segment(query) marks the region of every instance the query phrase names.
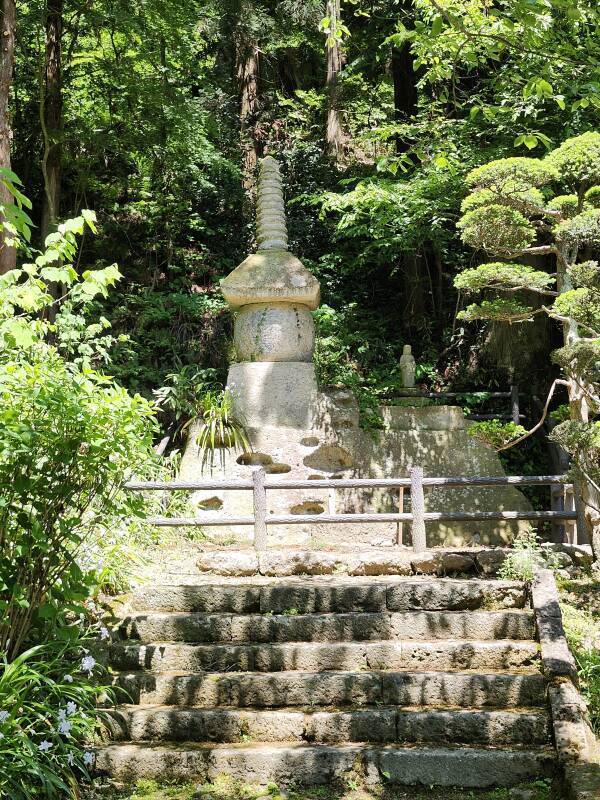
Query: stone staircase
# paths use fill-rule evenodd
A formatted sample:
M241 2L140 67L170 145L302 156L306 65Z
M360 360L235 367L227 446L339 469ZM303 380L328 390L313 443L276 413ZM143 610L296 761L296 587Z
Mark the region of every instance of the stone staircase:
M546 694L528 596L522 584L504 581L391 576L375 578L339 576L219 579L207 577L194 584L145 587L132 597L109 653L115 684L126 691L131 702L110 711L109 742L98 751L97 771L123 781L141 777L207 780L224 773L251 783L327 783L355 773L368 782L384 780L405 784L476 787L507 786L551 773L554 766Z

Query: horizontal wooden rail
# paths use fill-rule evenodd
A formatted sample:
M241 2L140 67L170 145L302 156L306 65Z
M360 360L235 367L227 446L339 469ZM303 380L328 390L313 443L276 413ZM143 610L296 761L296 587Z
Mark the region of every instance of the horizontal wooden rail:
M261 466L252 470L252 480L156 481L132 481L126 484L126 488L137 491L180 491L253 490L252 515L224 516L220 512L206 513L196 517L154 517L147 520L149 524L162 527L207 526L254 526L254 547L261 552L267 548L267 528L271 525L328 524L366 524L395 523L400 529L403 522L411 522L413 549L422 551L426 546L426 522L472 522L525 520L534 521L553 520L575 521L578 517L575 510L528 511L425 512L424 488L446 487L450 488L543 485L571 485L565 475L540 476L424 477L421 467L411 468L410 477L390 478L296 480L268 479L266 472ZM380 488L400 491L399 510L395 513L371 513L267 514L267 490L318 490L373 489ZM403 493L408 487L411 497L411 513L403 513Z
M446 487L450 488L467 487L489 487L511 485L545 485L570 484L570 480L565 475L555 476L521 476L453 477L424 477L422 482L424 487ZM265 489L336 489L411 488L411 478L344 479L286 480L281 479L265 481ZM137 491L185 491L214 490L253 490L254 484L252 480L208 480L199 482L175 481L164 482L158 481L131 481L125 484L125 488Z
M561 511L492 511L490 512L425 512L423 516L425 522L440 521L475 521L529 520L533 521L548 520L577 520L577 512ZM354 513L352 514L324 514L268 515L265 520L266 525L281 524L332 523L370 523L411 522L415 519L411 513L389 513L369 514ZM227 517L206 515L198 517L154 517L147 520L149 524L166 527L197 526L254 525L254 516Z

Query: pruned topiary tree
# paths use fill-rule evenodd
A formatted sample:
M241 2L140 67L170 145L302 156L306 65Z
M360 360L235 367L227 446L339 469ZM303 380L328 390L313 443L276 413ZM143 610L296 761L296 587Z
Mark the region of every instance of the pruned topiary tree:
M600 250L600 133L590 132L567 140L543 159L511 158L496 160L472 170L467 177L470 193L463 202L461 219L458 224L463 242L497 259L463 271L455 279L456 287L468 294L485 293L479 302L470 304L459 314L463 319L525 324L539 314L546 314L562 325L565 345L553 354L553 360L561 367L563 374L551 387L542 418L535 427L502 447L509 447L519 442L542 425L556 387L563 384L568 390L570 418L556 427L552 435L571 455L596 558L600 558L600 396L600 265L593 258ZM535 268L522 262L529 256L552 256L556 272ZM535 307L527 298L531 292L541 295L544 301Z

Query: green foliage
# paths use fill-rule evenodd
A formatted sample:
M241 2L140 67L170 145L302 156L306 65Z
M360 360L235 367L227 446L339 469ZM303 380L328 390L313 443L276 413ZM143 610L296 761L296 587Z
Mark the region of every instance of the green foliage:
M595 335L599 335L600 327L600 291L592 288L578 288L563 293L557 298L554 304L554 310L559 314L573 319L578 323L595 332Z
M557 443L573 456L575 473L600 486L600 421L593 421L586 423L575 420L567 420L556 426L551 433L551 440Z
M478 267L465 270L455 278L454 283L456 288L471 292L494 288L501 291L512 291L516 289L530 289L545 290L554 283L554 278L546 272L534 269L528 266L514 263L494 262L482 264Z
M20 800L42 797L54 800L80 797L77 780L89 777L94 755L85 749L85 744L90 742L96 729L98 712L95 706L100 694L107 691L97 683L98 669L83 640L69 643L54 643L33 647L8 663L4 654L0 659L0 760L2 767L0 774L0 796Z
M561 596L561 609L566 636L571 650L576 660L580 682L580 689L587 703L591 723L596 735L600 735L600 617L598 605L598 580L593 577L558 582Z
M588 132L578 136L569 138L545 158L545 164L556 170L560 174L561 180L574 189L578 189L580 185L589 185L600 183L600 133L594 132Z
M497 419L470 423L468 430L468 434L496 450L499 450L507 446L511 441L520 437L526 433L525 428L512 422L503 422Z
M541 187L558 178L558 171L556 166L550 161L546 163L536 159L517 157L494 160L472 170L466 177L466 183L470 188L489 189L495 194L511 195L517 193L527 192L533 187Z
M12 656L18 653L34 624L65 621L65 614L78 612L93 583L93 576L83 573L75 559L93 526L109 513L124 517L141 512L134 496L121 491L121 484L134 468L143 470L151 443L151 406L140 397L130 397L125 390L92 371L77 372L50 349L39 345L32 352L0 361L0 550L3 556L0 565L0 641Z
M562 242L571 247L577 248L585 244L591 247L600 248L600 209L593 209L584 212L570 219L565 220L556 227L555 233L557 241Z
M495 203L468 211L458 223L458 227L461 231L461 237L464 242L476 249L481 249L498 256L510 258L528 247L535 240L535 231L532 225L520 211Z
M562 367L568 374L581 375L585 375L588 380L596 384L600 381L600 339L583 340L575 341L553 352L553 361Z
M575 288L588 287L596 289L600 289L600 267L597 261L587 261L569 265L567 272Z
M519 532L512 543L512 550L506 557L499 570L499 577L508 580L532 581L537 570L548 566L543 556L540 540L537 533L532 529Z
M243 420L236 414L233 404L233 398L229 390L218 392L207 392L202 399L199 417L200 425L196 441L200 450L202 467L208 466L211 470L214 466L215 456L218 452L222 464L226 450L248 452L252 449Z
M140 512L136 499L123 493L121 485L134 466L143 470L151 455L153 408L139 396L133 396L77 359L70 363L46 339L51 336L60 342L64 324L61 301L54 301L49 282L61 281L66 288L62 301L68 303L70 317L76 309L84 310L91 299L104 292L119 277L116 267L84 272L80 279L72 265L77 251L77 236L87 224L94 229L94 215L84 211L81 217L64 223L47 240L48 247L34 262L0 277L0 554L0 647L11 661L23 649L33 627L39 637L53 634L71 636L69 625L93 587L94 574L83 572L76 559L92 529L109 514L121 518ZM39 313L52 307L55 320ZM77 343L73 336L71 353ZM68 330L74 330L69 318Z
M472 304L457 314L458 318L467 321L484 320L508 322L509 323L531 320L533 315L533 309L530 307L514 299L502 299L484 300L478 304Z
M547 208L549 209L558 211L565 220L573 217L579 212L579 198L574 194L569 194L567 195L558 195L550 199L547 204Z

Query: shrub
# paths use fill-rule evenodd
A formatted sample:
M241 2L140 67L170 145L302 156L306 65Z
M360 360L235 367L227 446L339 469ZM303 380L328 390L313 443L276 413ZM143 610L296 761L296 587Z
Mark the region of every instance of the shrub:
M542 552L540 541L534 530L530 529L518 533L512 545L513 549L506 557L499 571L499 577L508 580L518 580L529 581L533 579L537 570L546 566Z
M0 660L0 796L14 800L30 800L35 797L54 798L78 798L77 778L88 777L88 768L93 762L93 754L85 749L85 742L91 741L97 724L98 712L95 706L100 693L104 692L93 679L92 672L98 672L94 660L83 646L85 642L55 643L32 647L9 663L4 655Z
M499 420L495 419L494 420L475 422L470 425L468 431L469 435L497 450L503 449L509 443L513 440L518 438L526 433L525 428L512 422L504 423Z

